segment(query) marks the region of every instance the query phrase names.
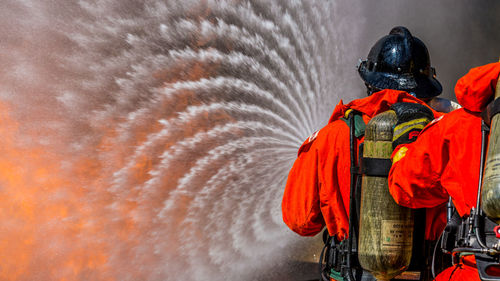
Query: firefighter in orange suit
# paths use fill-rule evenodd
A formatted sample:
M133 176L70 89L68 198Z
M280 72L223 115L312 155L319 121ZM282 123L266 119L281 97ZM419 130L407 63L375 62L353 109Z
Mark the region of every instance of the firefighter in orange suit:
M386 111L395 103L402 102L425 104L424 102L402 91L386 89L375 93L365 98L352 101L346 105L341 102L336 106L327 126L312 135L303 143L298 152L298 157L289 174L282 205L283 219L290 229L303 236L312 236L318 234L326 225L331 236L336 235L339 240L345 239L348 231L348 219L350 180L350 162L349 127L342 118L351 109L361 112L363 121L367 123L373 116ZM356 148L363 140L363 136L357 139ZM435 112L436 117L440 114Z
M392 155L393 164L389 176L389 189L396 202L401 205L413 208L431 208L447 202L450 195L460 217L469 216L472 207L476 207L480 165L481 143L481 113L494 97L494 91L500 72L500 63L493 63L479 67L474 68L457 82L455 92L457 100L463 107L433 121L419 133L420 129L411 130L411 121L406 123L406 129L418 134L416 141L397 145ZM461 255L459 263L445 270L437 276L436 280L480 280L475 264L474 255ZM437 231L444 228L444 222L437 221L438 226L432 227ZM394 142L398 138L395 129Z
M439 95L442 90L441 84L435 79L435 72L431 66L428 51L424 44L404 27L395 27L390 31L389 35L382 37L371 49L367 59L359 65L358 70L368 89L368 97L358 99L346 104L341 101L335 108L327 125L307 138L298 151L298 156L289 174L282 202L282 210L283 220L290 229L303 236L315 236L326 226L330 235L336 237L339 241L346 238L348 231L348 221L350 178L350 158L349 127L345 118L350 109L358 111L361 117L358 121L366 124L376 114L386 111L395 103L402 102L425 104L423 100L429 100ZM362 131L356 141L356 148L363 140ZM433 110L436 117L441 115Z

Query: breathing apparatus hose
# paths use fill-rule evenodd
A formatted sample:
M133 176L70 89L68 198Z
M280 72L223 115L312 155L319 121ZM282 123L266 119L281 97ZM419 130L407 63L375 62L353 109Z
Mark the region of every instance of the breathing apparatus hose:
M482 119L481 132L482 132L481 137L481 145L480 166L479 177L478 190L475 210L472 212L474 216L473 225L474 232L477 239L478 244L484 249L488 248L486 244L482 239L482 235L480 235L481 230L479 224L479 218L481 214L481 210L480 206L481 200L481 193L483 181L484 165L484 160L486 156L487 139L489 131L489 128Z
M500 254L500 252L494 249L481 249L464 247L460 247L452 250L453 253L466 252L472 253L483 254L491 255L491 256Z
M432 260L431 266L431 270L432 278L434 279L436 278L435 267L435 259L438 246L439 245L441 240L442 240L443 234L445 232L442 232L439 238L434 246Z

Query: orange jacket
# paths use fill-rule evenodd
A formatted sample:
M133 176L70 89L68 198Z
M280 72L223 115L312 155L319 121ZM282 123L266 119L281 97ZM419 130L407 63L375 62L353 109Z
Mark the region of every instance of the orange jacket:
M459 258L459 263L446 269L439 274L434 280L437 281L481 281L477 268L476 264L475 255L467 255ZM493 276L499 276L500 274L497 267L490 267L488 270L488 274L490 274Z
M481 119L480 114L488 103L493 98L495 85L500 71L500 63L494 63L473 69L458 81L455 89L457 100L464 108L453 111L429 124L420 134L414 143L398 146L393 153L393 163L389 176L389 189L396 202L401 205L414 208L425 208L434 207L447 201L450 195L460 216L469 214L471 208L476 205L478 183L479 178L481 140ZM438 236L446 223L439 221L440 225L432 227L436 231L433 235Z
M451 281L449 280L458 281L481 281L479 274L476 267L475 256L471 255L460 258L460 262L453 266L449 267L437 275L434 281Z
M398 146L393 153L393 163L389 176L389 189L396 202L402 205L414 208L433 207L444 203L451 197L458 212L461 216L470 214L471 208L476 206L480 162L481 140L481 119L480 114L493 97L496 83L500 73L500 63L493 63L473 69L458 81L455 90L457 101L464 107L448 114L430 123L420 134L414 143ZM470 256L458 264L443 271L435 280L479 280L474 258ZM444 228L446 221L434 221L430 235L437 237Z
M346 105L341 102L336 106L327 126L312 135L303 143L298 152L298 156L289 174L282 202L282 209L283 219L290 229L303 236L313 236L320 232L326 223L330 235L336 235L340 239L344 238L348 231L348 219L350 184L350 160L349 127L344 121L340 120L350 108L361 112L365 124L377 114L388 110L391 105L397 102L425 103L402 91L390 90L383 90L365 98L355 100ZM357 140L357 145L362 142L363 137Z

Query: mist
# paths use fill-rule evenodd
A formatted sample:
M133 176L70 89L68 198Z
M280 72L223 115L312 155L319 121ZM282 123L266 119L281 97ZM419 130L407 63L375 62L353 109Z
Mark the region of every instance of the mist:
M358 59L366 57L371 46L394 26L403 25L426 44L444 89L443 96L454 100L453 83L471 67L498 60L500 20L496 17L500 3L488 0L472 6L468 1L349 1L345 0L287 1L114 1L19 1L3 0L0 12L0 217L0 280L304 280L316 277L316 264L321 246L320 237L298 237L281 222L281 199L288 172L304 139L325 125L335 105L341 98L346 102L365 95L364 86L355 69Z

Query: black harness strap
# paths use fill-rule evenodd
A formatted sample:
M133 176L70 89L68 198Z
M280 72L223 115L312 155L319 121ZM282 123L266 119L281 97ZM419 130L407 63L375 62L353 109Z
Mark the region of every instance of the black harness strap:
M481 117L484 119L487 124L491 124L491 121L493 117L494 116L500 112L500 99L498 98L493 101L489 103L481 114Z
M357 260L357 238L359 235L359 201L360 195L359 188L361 181L361 169L356 164L358 149L356 145L356 140L364 134L365 124L360 113L356 111L352 110L345 118L341 118L348 126L350 135L349 139L350 149L350 196L349 219L348 238L339 243L335 243L335 237L331 237L327 240L324 248L320 256L320 280L325 280L329 278L329 272L325 272L325 269L331 269L327 264L326 268L322 266L322 261L326 259L324 255L328 252L327 247L336 248L331 250L338 251L339 257L333 258L339 262L337 265L331 265L334 271L340 270L342 277L347 281L355 281L362 280L362 275L363 271L359 268L359 263ZM362 143L359 148L359 155L362 156ZM361 157L359 157L359 163L362 162ZM371 169L376 171L380 173L377 169Z
M389 173L392 163L390 159L380 158L366 158L364 157L360 159L362 159L361 168L362 174L369 176L387 177Z
M353 246L356 242L356 253L357 251L357 241L359 226L359 218L356 199L359 192L357 192L357 186L359 173L359 169L356 165L356 153L357 149L356 144L356 137L355 116L360 114L353 110L348 116L350 123L350 159L351 163L350 192L349 224L349 233L347 241L347 256L345 272L345 276L348 281L360 280L360 277L356 278L354 276L354 270L355 262L353 259L355 253L353 253Z

